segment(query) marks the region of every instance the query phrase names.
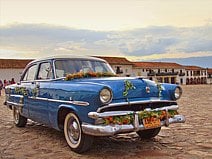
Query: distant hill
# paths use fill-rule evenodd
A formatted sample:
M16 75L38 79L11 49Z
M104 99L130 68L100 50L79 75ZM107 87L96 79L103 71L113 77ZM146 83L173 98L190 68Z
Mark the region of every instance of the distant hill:
M183 58L174 58L168 59L170 58L163 59L153 60L149 60L147 61L162 62L173 62L178 63L182 65L194 65L206 68L212 68L212 56L209 56L205 57L199 57Z

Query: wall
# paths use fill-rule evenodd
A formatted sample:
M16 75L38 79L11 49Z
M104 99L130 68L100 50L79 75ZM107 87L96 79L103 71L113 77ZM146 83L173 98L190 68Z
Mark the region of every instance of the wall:
M16 83L17 82L21 79L20 78L21 74L23 70L24 69L0 69L0 80L4 81L2 80L6 79L7 81L12 79L13 77Z

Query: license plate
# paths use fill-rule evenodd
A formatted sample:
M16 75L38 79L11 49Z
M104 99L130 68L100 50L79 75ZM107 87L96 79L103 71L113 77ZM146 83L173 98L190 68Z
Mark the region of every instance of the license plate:
M160 119L156 118L146 118L144 119L143 120L143 124L146 129L155 128L160 127L161 126Z

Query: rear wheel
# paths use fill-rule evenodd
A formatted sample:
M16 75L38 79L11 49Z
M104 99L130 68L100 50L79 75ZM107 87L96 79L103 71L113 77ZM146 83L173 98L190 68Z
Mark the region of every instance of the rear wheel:
M159 128L150 129L139 131L136 133L141 137L139 138L145 139L149 139L155 137L157 134L158 136L159 131L160 133L161 127L157 127Z
M93 136L91 136L87 135L82 132L80 120L78 118L75 114L71 112L72 113L67 114L66 119L65 117L64 128L64 132L65 138L68 144L72 150L78 153L82 153L88 150L91 146L93 142Z
M27 122L27 118L26 118L20 114L20 113L19 109L14 106L13 107L13 114L14 122L17 127L24 127L25 126Z

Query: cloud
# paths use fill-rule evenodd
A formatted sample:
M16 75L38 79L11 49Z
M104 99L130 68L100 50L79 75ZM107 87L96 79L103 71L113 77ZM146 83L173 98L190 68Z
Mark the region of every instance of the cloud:
M161 55L161 57L168 56L172 57L175 56L182 56L191 57L197 54L201 56L212 55L212 25L207 25L199 27L181 28L166 26L152 26L150 27L124 31L98 31L77 29L60 26L55 26L44 24L13 24L15 25L5 26L0 28L0 49L3 50L9 50L18 52L18 57L29 56L33 57L63 53L71 53L85 55L109 55L114 56L120 55L130 57L136 57L157 58ZM2 50L1 52L0 58L2 56Z

